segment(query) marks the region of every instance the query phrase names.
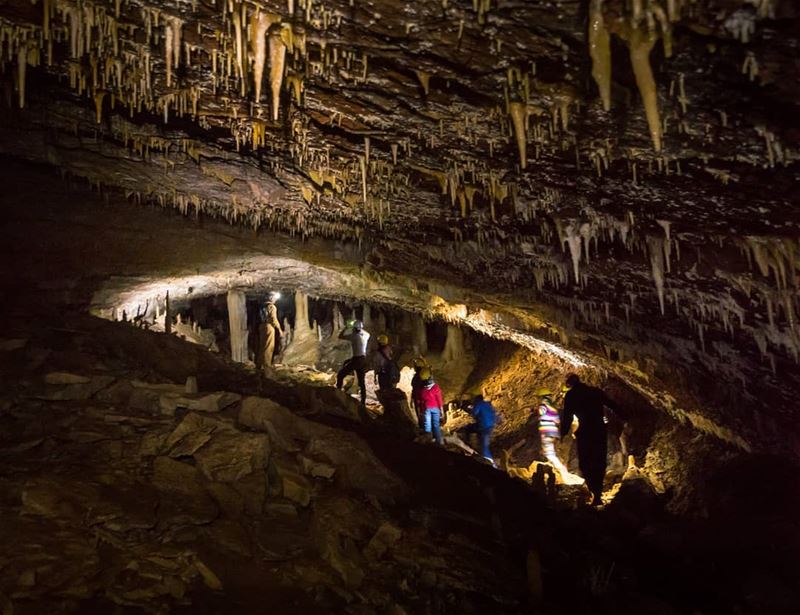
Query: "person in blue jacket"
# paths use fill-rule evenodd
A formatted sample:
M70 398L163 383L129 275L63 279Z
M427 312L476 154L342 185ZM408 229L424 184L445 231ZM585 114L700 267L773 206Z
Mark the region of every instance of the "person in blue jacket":
M474 396L472 409L469 411L475 422L465 428L467 433L475 433L478 438L482 456L494 465L494 461L490 449L491 434L498 421L498 417L495 409L491 403L484 399L482 392L476 392Z

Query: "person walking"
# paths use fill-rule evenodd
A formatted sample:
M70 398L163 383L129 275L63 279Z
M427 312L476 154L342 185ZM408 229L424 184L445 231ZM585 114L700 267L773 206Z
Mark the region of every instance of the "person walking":
M419 373L421 384L417 394L417 401L418 407L423 408L423 429L425 433L432 435L437 444L442 445L443 441L440 423L443 411L443 399L442 392L438 384L433 381L431 370L429 367L423 367Z
M278 316L276 301L280 298L280 294L276 292L271 292L262 311L262 318L264 329L263 362L263 367L264 373L268 376L273 363L276 347L283 332Z
M544 458L553 466L560 476L562 484L579 484L585 482L581 478L571 473L558 456L556 447L560 434L560 421L559 412L553 401L553 392L547 388L540 388L535 395L539 398L536 415L541 445L541 451Z
M491 453L490 446L491 434L498 420L498 416L494 407L489 401L485 400L481 391L476 391L473 399L473 403L470 413L475 422L467 426L466 431L468 434L473 433L477 435L482 456L494 466L495 464Z
M424 417L424 408L421 408L418 402L418 394L423 385L420 375L421 371L427 367L430 371L430 365L423 357L418 356L413 361L414 374L411 383L411 400L413 408L417 415L418 420L419 430L423 433L425 424Z
M591 506L602 505L602 494L607 462L607 437L604 407L608 407L619 415L624 421L625 416L618 406L601 390L583 383L576 374L570 374L566 379L567 392L564 401L563 414L561 418L560 431L562 438L569 433L574 417L578 418L579 426L575 434L577 445L580 470L592 495Z
M393 350L391 346L387 335L383 334L377 337L378 346L373 355L372 362L372 366L375 376L375 382L381 391L388 391L395 388L400 380L400 369L393 357Z
M342 389L345 377L354 372L355 372L359 385L361 402L362 406L366 406L366 373L367 369L366 356L366 352L370 334L364 329L361 321L356 320L348 322L348 326L339 334L339 339L351 342L352 354L351 358L344 362L342 367L337 374L337 380L336 384L337 388Z

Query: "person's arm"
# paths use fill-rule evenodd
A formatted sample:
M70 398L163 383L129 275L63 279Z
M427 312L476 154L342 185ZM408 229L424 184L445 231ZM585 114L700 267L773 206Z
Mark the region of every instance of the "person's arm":
M278 333L282 335L283 331L277 316L277 309L275 305L271 304L268 308L268 314L271 325L275 328Z
M606 393L601 391L601 400L604 406L608 408L623 422L627 422L628 418L627 413L621 409L619 405L607 396Z
M437 405L441 413L442 411L443 413L444 406L443 401L443 397L441 389L438 385L436 385L435 400L436 398Z
M349 333L350 329L351 328L347 327L341 331L338 336L338 339L341 340L350 341L350 336L351 338L352 333Z
M564 407L561 413L560 420L560 433L562 438L566 436L569 432L573 421L574 413L570 394L569 393L565 396Z

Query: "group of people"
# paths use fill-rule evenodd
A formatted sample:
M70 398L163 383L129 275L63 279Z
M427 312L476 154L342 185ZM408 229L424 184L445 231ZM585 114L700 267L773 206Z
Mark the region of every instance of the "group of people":
M592 496L592 505L600 505L607 462L607 441L605 408L609 408L624 420L625 416L618 406L601 390L583 383L577 375L572 374L565 378L563 408L560 412L554 402L555 396L551 389L543 388L537 391L538 403L535 414L543 456L561 476L563 482L572 483L580 481L569 470L559 457L557 450L558 439L573 435L577 444L579 469ZM366 373L373 369L379 393L394 390L400 380L400 371L387 336L381 334L377 339L377 349L368 357L369 334L360 320L351 320L339 335L339 339L351 342L352 355L337 373L336 386L341 389L347 376L354 373L358 382L362 406L366 404ZM420 431L428 435L439 445L443 445L442 424L445 418L445 406L442 391L433 378L431 365L421 356L413 361L414 373L411 385L413 406L416 412ZM492 432L501 419L491 402L485 399L481 391L475 389L464 407L475 421L465 428L466 435L475 434L481 456L494 465L490 447ZM265 353L270 359L275 349L275 338L281 332L273 293L266 306L265 318L267 331Z

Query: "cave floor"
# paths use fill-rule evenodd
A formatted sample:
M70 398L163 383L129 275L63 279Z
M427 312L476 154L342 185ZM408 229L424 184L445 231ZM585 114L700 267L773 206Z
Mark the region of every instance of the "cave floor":
M676 519L665 513L658 497L636 480L629 481L606 510L570 509L540 490L465 456L408 441L346 418L349 401L329 389L269 381L176 338L85 316L38 317L8 316L0 346L3 392L0 401L0 538L0 613L254 613L258 612L427 613L788 613L797 603L788 558L795 546L790 534L783 545L765 545L747 528ZM202 393L186 394L182 382L195 374Z

